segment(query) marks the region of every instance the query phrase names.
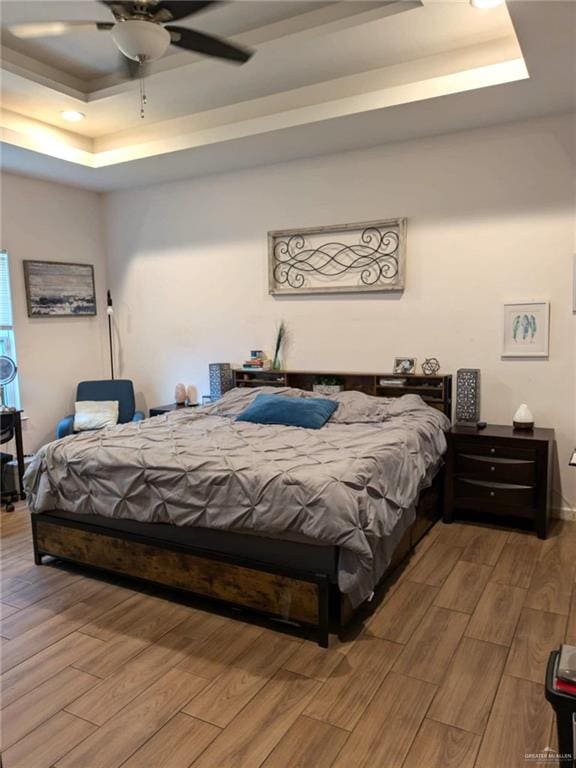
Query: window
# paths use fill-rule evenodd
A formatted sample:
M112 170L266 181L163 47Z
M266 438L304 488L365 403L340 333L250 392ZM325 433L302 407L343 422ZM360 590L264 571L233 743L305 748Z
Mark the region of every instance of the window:
M0 355L5 355L16 361L16 354L14 332L8 255L6 251L0 251ZM4 387L4 398L7 405L20 408L20 402L18 382L18 376L13 381Z

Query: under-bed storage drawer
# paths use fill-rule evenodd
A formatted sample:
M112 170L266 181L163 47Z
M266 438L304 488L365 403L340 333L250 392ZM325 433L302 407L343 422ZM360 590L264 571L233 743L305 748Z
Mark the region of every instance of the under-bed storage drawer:
M434 524L438 520L441 515L443 469L439 469L437 478L432 486L423 490L420 495L416 511L416 517L414 523L411 528L410 542L413 547Z
M36 546L39 553L51 555L187 591L312 625L319 625L319 584L225 561L202 557L186 552L114 536L111 531L106 533L55 524L36 514L33 521L36 533Z

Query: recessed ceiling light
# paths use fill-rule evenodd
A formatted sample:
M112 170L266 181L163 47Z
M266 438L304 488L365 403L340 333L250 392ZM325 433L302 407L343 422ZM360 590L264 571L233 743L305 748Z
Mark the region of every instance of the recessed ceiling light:
M66 120L70 122L79 122L85 118L85 114L81 112L73 110L66 110L61 112L61 116Z
M503 4L505 0L470 0L471 4L474 8L481 9L491 9Z

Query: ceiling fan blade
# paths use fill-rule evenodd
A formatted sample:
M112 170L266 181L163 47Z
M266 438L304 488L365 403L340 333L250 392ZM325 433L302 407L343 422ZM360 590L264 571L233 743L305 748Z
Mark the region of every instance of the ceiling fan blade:
M29 23L13 25L8 28L11 34L22 39L27 39L60 36L76 30L84 31L99 30L110 30L115 26L113 22L106 22L67 21L63 22L53 22Z
M243 63L249 60L253 54L253 51L234 45L213 36L182 27L177 27L168 25L164 27L170 32L172 40L172 44L181 48L210 56Z
M154 19L161 21L177 21L184 18L198 13L208 6L217 4L217 0L161 0L153 7L154 13Z

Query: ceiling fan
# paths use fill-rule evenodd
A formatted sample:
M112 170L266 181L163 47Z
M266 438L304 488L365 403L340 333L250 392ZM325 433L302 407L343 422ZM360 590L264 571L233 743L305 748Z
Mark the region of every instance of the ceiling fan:
M97 0L108 7L114 17L114 22L95 22L75 21L14 24L9 27L10 32L20 38L32 38L63 35L76 30L92 30L109 31L122 56L129 77L140 77L144 65L163 56L170 44L193 52L242 64L249 60L254 52L213 36L186 27L174 26L171 22L178 21L219 3L215 0L141 0L137 2L122 0Z

